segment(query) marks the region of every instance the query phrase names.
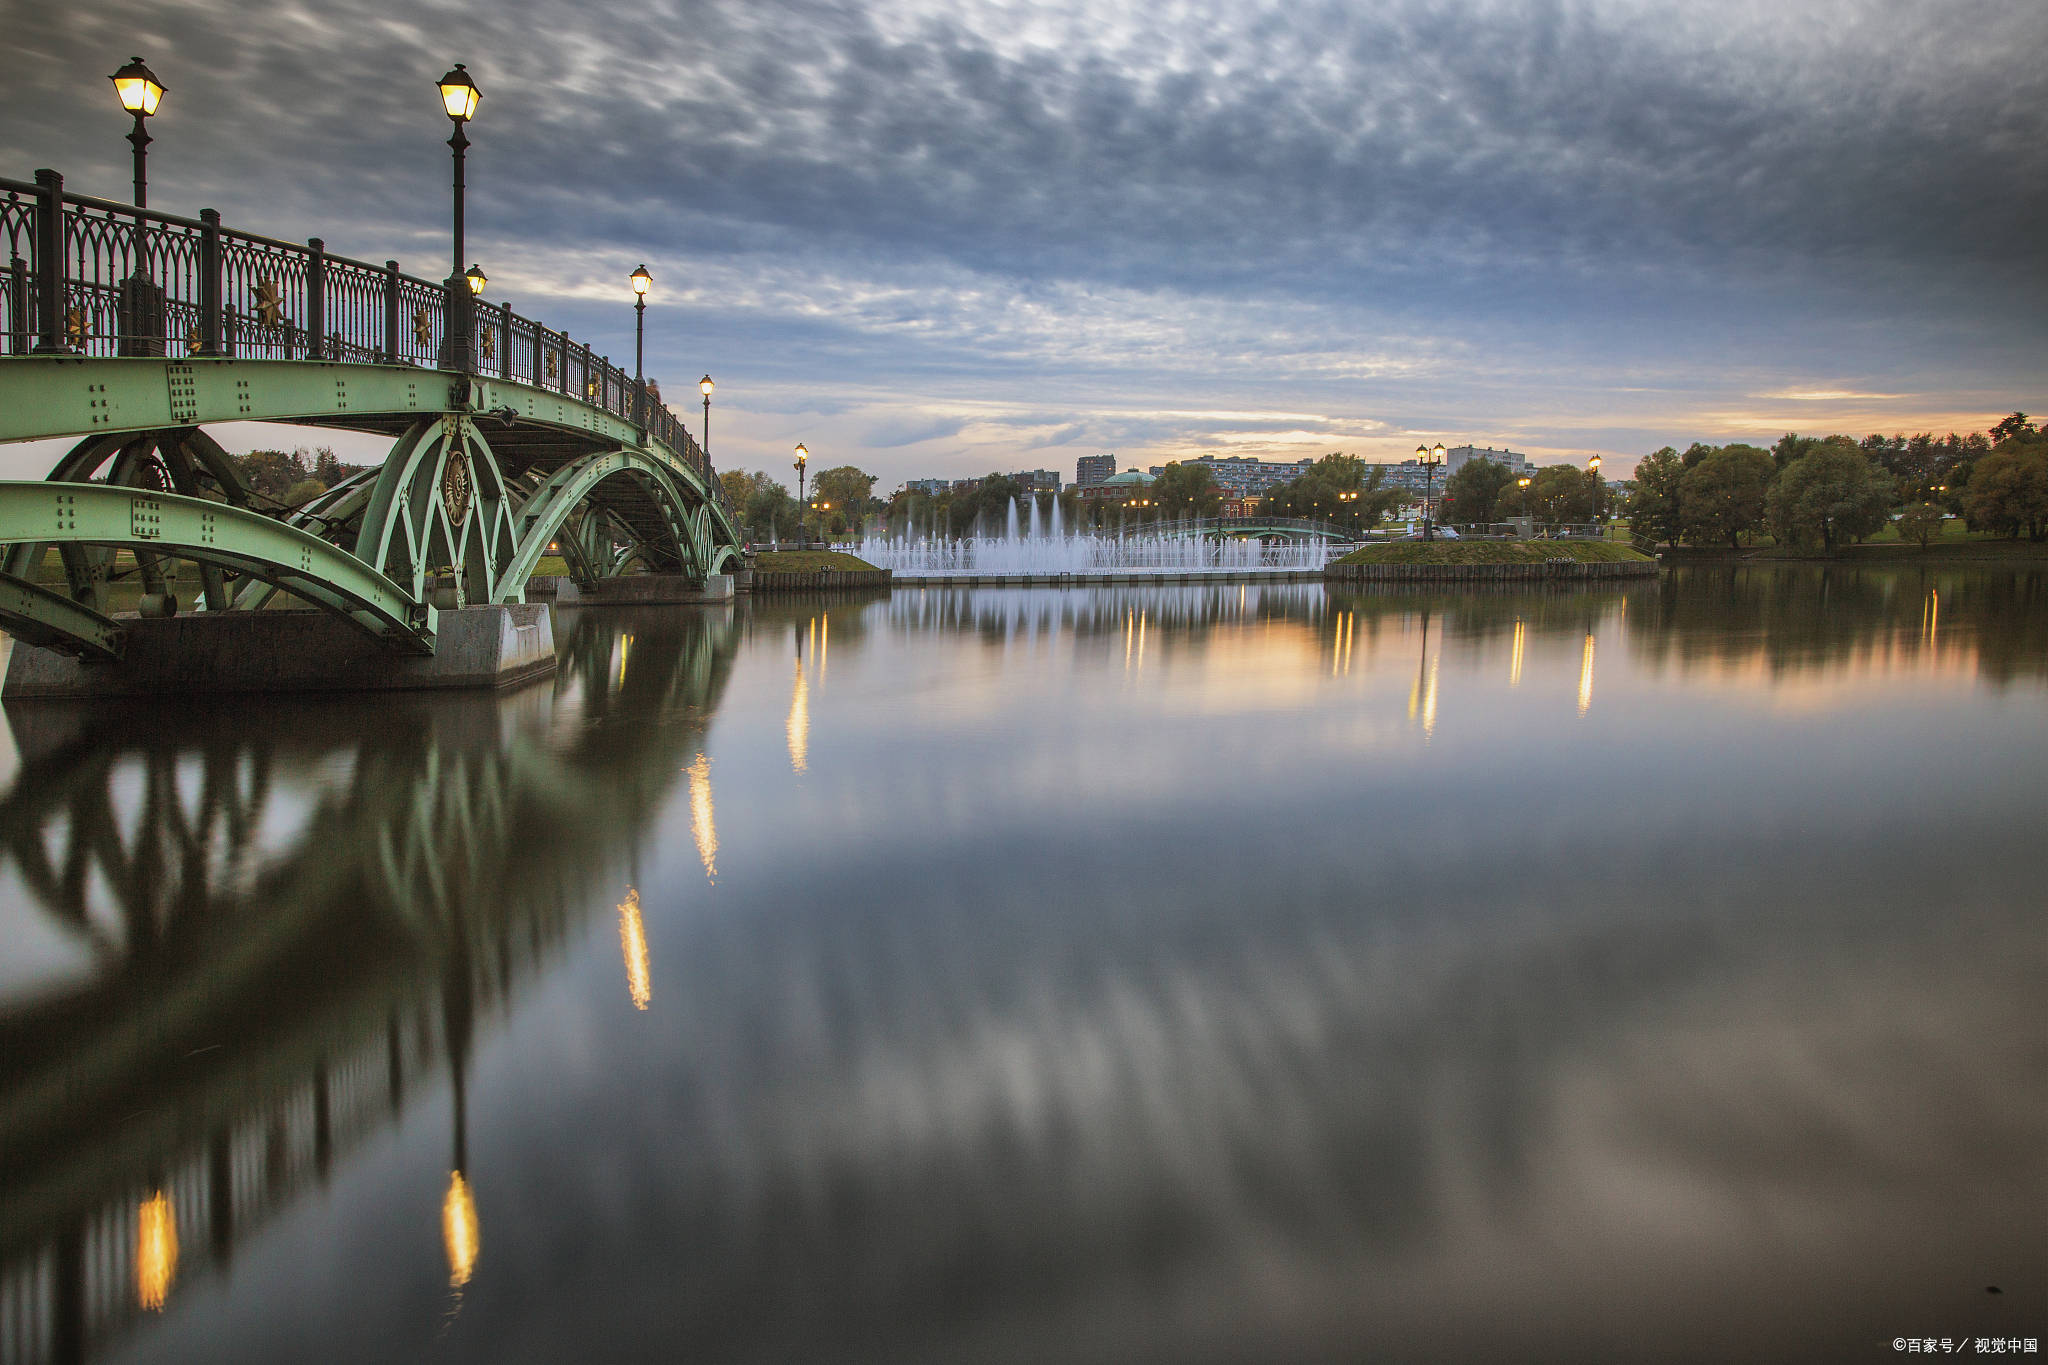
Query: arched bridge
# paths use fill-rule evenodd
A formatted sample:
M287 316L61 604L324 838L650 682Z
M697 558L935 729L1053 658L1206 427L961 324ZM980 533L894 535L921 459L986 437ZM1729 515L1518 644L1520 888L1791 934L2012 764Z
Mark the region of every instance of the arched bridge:
M654 390L559 331L451 287L327 253L318 238L304 246L226 229L210 209L195 220L64 193L61 176L42 170L33 184L0 180L0 232L8 260L0 284L0 441L76 438L44 481L0 483L0 625L24 640L88 658L120 658L125 628L109 615L109 581L126 572L139 577L145 612L260 610L281 590L350 621L400 652L432 653L437 608L521 601L539 559L553 548L581 584L639 571L700 580L741 562L739 530L708 457ZM205 427L219 421L273 421L374 433L392 440L386 461L298 506L280 506L253 491ZM197 587L180 603L173 561L197 565ZM63 567L62 587L43 581L51 550Z
M1247 516L1187 519L1157 523L1160 533L1169 537L1221 535L1235 537L1299 540L1316 539L1350 542L1365 540L1364 534L1356 528L1317 519L1277 516Z

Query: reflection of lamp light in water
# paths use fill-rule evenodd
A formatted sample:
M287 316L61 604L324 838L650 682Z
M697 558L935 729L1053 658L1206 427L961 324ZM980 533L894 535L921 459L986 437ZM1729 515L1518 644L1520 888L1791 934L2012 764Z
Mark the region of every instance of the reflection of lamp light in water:
M1578 692L1578 715L1584 717L1589 711L1592 694L1595 647L1594 636L1589 632L1585 637L1582 655L1582 661Z
M787 741L793 771L798 774L805 773L807 766L808 716L807 685L800 656L796 663L796 673L787 727Z
M1511 688L1518 686L1522 674L1525 644L1525 622L1517 617L1513 632L1510 677L1509 682Z
M709 757L701 752L688 769L693 835L708 878L715 882L717 842L714 818L713 797L709 774Z
M450 1286L459 1289L470 1280L480 1249L480 1228L472 1192L460 1170L453 1171L443 1206L444 1245L450 1269Z
M648 1008L651 997L648 951L637 890L629 888L625 899L619 906L621 946L629 991L637 1008L643 1010Z
M1426 742L1433 737L1437 708L1438 686L1438 669L1440 658L1440 653L1431 657L1429 665L1427 685L1423 701L1422 718L1423 728Z
M1425 607L1422 618L1422 645L1416 680L1411 689L1408 712L1411 721L1416 719L1419 710L1426 740L1433 737L1437 698L1437 673L1436 660L1430 655L1429 642L1430 613Z
M178 1254L175 1212L164 1192L159 1190L139 1205L136 1258L137 1293L141 1307L147 1310L162 1311L176 1273Z

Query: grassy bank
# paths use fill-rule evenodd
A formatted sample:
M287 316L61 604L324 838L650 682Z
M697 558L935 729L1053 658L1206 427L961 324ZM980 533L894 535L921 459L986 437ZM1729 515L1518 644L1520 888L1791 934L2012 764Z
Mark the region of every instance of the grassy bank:
M1363 546L1333 562L1339 565L1363 564L1446 565L1492 564L1537 564L1562 559L1594 563L1637 561L1647 558L1627 545L1610 541L1397 541Z
M831 571L850 572L877 572L877 567L851 554L829 550L793 550L789 551L762 551L757 553L753 569L762 573L789 573Z
M1815 550L1798 550L1767 543L1739 548L1680 546L1663 550L1667 562L1681 564L1796 562L1906 566L1921 564L2048 564L2048 543L1985 538L1939 539L1925 548L1893 539L1840 547L1831 555Z

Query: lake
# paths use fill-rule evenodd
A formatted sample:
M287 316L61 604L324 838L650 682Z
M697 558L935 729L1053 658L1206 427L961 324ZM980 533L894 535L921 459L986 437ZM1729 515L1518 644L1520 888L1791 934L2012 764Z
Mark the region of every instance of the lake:
M1185 1361L1878 1359L1899 1339L2048 1337L2047 573L1693 567L1617 589L1447 593L1243 583L1055 590L936 588L695 608L558 611L559 677L504 696L206 700L8 707L0 785L0 1352L11 1361Z

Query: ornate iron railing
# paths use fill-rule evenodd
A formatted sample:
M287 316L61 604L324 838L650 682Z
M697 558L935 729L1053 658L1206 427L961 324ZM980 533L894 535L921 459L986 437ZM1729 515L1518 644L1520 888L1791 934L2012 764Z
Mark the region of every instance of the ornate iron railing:
M34 183L0 180L0 349L8 354L183 355L415 365L519 382L576 398L621 417L676 452L701 475L711 496L726 507L725 492L707 456L651 384L641 384L588 346L510 309L401 272L396 260L379 266L329 254L318 237L302 245L225 228L210 208L194 219L66 193L60 174L39 170Z

